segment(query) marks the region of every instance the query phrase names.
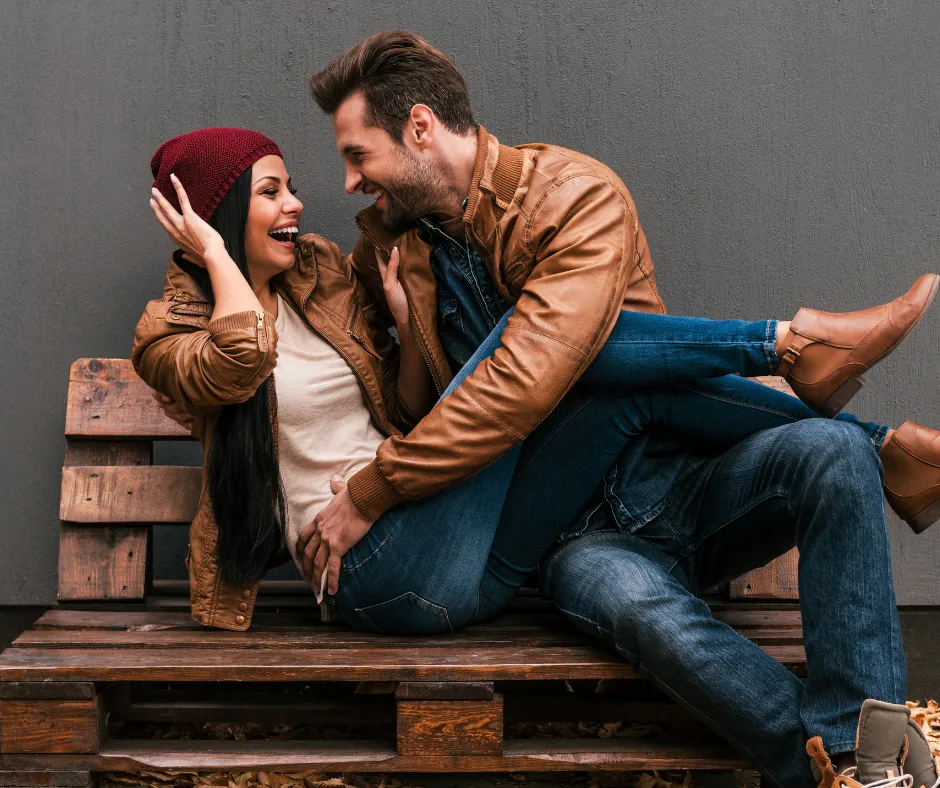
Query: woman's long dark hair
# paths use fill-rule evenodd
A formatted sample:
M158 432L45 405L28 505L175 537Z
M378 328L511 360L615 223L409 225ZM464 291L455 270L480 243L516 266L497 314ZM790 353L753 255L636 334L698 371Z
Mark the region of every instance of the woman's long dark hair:
M269 402L272 383L269 377L259 386L254 395L243 403L228 405L222 409L210 440L205 461L207 484L218 532L218 551L222 581L239 585L259 579L283 547L286 521L286 503L278 469ZM228 252L246 279L251 282L245 251L245 236L251 191L251 168L238 178L222 200L209 221L222 237ZM204 268L183 263L213 302L210 278Z

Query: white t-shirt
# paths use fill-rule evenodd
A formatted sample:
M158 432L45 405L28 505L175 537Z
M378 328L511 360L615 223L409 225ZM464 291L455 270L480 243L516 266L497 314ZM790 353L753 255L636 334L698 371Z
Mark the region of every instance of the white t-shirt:
M356 375L341 355L324 339L278 294L278 315L275 324L278 337L275 376L278 429L278 463L288 509L287 547L300 569L294 547L298 533L331 500L330 477L336 473L348 478L376 458L376 450L385 437L374 425Z

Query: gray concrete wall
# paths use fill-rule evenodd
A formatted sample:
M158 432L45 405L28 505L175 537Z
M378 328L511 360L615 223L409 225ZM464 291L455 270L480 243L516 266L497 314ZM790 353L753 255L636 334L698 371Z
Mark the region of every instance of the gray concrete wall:
M448 52L468 77L479 119L504 142L549 141L591 153L619 172L636 198L667 304L673 312L709 316L788 317L801 305L850 310L898 295L918 274L940 268L940 5L932 0L762 3L678 0L669 3L525 0L510 3L336 2L133 0L0 0L0 253L5 287L0 319L0 462L0 604L51 603L55 592L58 486L68 365L79 356L126 356L143 303L160 291L169 245L147 208L150 156L162 140L207 125L252 126L278 139L306 206L305 225L350 247L357 201L343 194L341 167L328 126L305 94L308 75L349 44L380 28L404 27L420 32ZM936 366L940 359L940 310L935 309L903 348L877 370L855 408L871 418L896 423L908 417L940 427ZM936 566L940 550L940 527L918 539L894 519L891 530L900 603L940 603ZM183 566L173 539L160 532L158 573L179 575Z

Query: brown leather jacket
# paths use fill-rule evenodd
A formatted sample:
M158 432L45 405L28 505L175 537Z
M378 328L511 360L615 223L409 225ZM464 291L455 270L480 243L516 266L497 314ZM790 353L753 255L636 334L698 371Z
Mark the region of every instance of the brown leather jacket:
M502 349L484 362L446 399L405 436L393 435L381 444L375 461L350 478L348 490L357 508L372 520L400 501L423 498L477 472L527 436L550 413L590 363L608 337L622 309L664 313L665 307L657 292L650 252L631 196L617 175L604 165L584 155L558 147L536 144L513 148L501 145L481 127L472 185L463 219L468 238L485 262L500 295L517 306L502 337ZM452 378L436 330L436 285L429 261L430 249L415 228L397 237L384 230L374 206L357 216L362 235L353 253L353 267L376 301L382 301L381 280L374 257L374 248L387 257L396 244L400 251L399 277L410 302L412 328L440 393Z
M249 399L264 380L274 372L277 340L271 315L249 311L210 320L212 307L193 278L171 257L162 300L150 301L136 328L132 356L135 369L147 385L179 402L194 418L193 434L207 447L221 407ZM300 238L294 267L273 281L278 292L347 360L357 376L375 422L386 434L400 437L414 422L402 404L397 389L399 348L385 327L394 324L384 300L376 305L367 290L357 283L348 261L333 244L312 233ZM218 534L203 478L203 488L190 532L190 550L186 562L189 570L192 618L208 626L237 630L249 628L259 583L232 586L221 581L216 547ZM276 398L272 395L275 443L277 439Z

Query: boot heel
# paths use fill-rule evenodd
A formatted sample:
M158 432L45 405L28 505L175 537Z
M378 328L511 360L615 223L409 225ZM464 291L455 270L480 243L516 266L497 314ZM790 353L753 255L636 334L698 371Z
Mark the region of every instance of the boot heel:
M919 534L924 532L940 518L940 500L937 500L909 520L908 524L915 533Z
M827 417L831 418L835 417L858 392L865 384L865 378L860 375L856 375L848 380L833 393L828 400L818 408L818 412Z

